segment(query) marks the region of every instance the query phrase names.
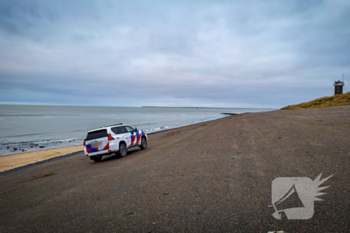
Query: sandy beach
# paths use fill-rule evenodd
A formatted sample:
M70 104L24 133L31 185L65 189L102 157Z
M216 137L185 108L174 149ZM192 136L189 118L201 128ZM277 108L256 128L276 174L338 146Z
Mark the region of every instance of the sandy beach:
M0 172L8 171L9 170L38 162L53 158L80 151L84 150L84 146L73 146L71 147L67 147L51 149L39 150L41 151L26 152L9 155L6 155L0 156Z
M149 136L149 144L147 150L132 149L126 158L106 157L99 163L92 162L82 153L0 176L0 232L266 232L273 231L296 232L349 232L350 197L350 106L276 111L258 113L248 113L174 129ZM275 212L271 207L272 181L279 177L306 177L313 180L322 173L322 178L334 175L322 185L329 186L320 197L325 201L315 201L312 218L305 220L277 220L271 215ZM19 154L0 157L1 169L8 169L42 159L82 150L82 146L74 147Z

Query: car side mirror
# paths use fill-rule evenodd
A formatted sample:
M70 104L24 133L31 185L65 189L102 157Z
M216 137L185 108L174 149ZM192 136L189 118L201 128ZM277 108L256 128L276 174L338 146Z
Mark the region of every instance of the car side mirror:
M138 131L137 126L134 130L134 132Z

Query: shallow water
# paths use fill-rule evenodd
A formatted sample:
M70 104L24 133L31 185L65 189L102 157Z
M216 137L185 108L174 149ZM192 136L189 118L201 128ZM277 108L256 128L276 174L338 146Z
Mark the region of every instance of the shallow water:
M76 106L45 106L23 105L0 105L0 155L16 153L20 152L77 145L81 145L87 131L98 127L121 123L129 124L147 132L152 132L196 123L221 118L227 116L220 113L236 113L266 111L271 109L236 109L188 108L156 108L134 107L98 107Z

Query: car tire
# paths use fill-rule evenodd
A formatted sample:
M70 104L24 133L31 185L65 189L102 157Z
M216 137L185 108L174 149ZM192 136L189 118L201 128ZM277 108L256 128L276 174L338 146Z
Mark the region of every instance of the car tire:
M141 144L140 148L142 149L146 149L147 147L147 141L146 137L142 137L141 140Z
M90 157L92 161L93 160L94 162L98 162L101 161L102 157L103 156L98 155L96 156L94 156Z
M125 157L127 154L127 148L125 143L121 143L119 147L119 151L118 152L120 157Z

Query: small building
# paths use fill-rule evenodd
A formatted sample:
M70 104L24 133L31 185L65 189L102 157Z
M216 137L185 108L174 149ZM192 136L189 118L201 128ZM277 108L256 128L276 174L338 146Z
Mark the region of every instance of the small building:
M335 81L333 85L334 85L335 89L334 90L334 95L341 94L343 93L343 86L345 85L343 81L337 80L339 81Z

